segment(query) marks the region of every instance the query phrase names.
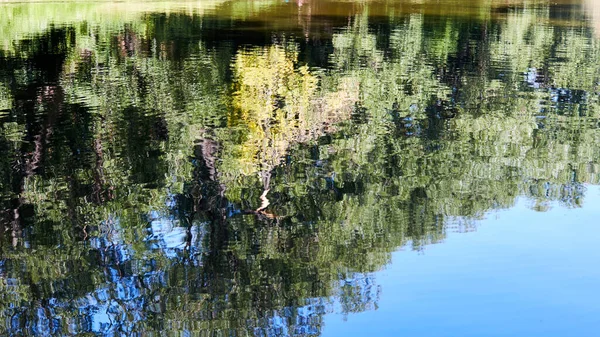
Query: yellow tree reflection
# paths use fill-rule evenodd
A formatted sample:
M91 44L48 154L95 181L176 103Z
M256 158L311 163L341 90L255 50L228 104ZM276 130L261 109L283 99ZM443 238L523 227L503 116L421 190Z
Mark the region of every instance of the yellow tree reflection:
M266 48L256 48L239 52L233 62L235 80L231 111L228 117L228 125L236 131L232 133L234 144L224 147L222 171L226 180L236 179L242 176L258 175L264 189L259 210L264 209L268 203L266 197L273 168L281 163L290 145L310 140L333 130L335 123L348 117L358 98L358 86L354 81L346 79L337 83L335 90L324 95L319 87L319 78L306 66L298 66L296 46L274 45Z

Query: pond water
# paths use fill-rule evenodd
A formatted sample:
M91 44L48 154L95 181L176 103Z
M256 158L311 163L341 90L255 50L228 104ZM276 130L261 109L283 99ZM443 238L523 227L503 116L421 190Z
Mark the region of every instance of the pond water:
M594 0L418 1L219 0L196 2L135 2L1 3L0 17L0 334L10 336L363 336L597 336L600 323L600 224L600 35L600 3Z

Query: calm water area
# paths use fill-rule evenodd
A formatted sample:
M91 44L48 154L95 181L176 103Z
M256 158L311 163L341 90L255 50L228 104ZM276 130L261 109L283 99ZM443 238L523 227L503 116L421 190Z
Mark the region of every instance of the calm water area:
M600 337L600 1L590 0L347 0L212 0L175 2L137 1L0 2L0 336L493 336Z

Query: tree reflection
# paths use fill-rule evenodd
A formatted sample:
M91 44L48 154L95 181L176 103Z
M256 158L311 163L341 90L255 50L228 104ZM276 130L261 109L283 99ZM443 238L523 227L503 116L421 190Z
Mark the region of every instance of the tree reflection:
M241 2L214 6L214 13L228 12L232 16L136 14L135 18L116 16L102 25L92 16L82 23L64 19L66 25L49 29L11 25L4 36L0 70L0 185L2 228L0 271L2 331L13 335L90 333L161 335L164 331L238 335L319 335L325 314L336 310L348 314L376 308L381 293L372 274L389 262L391 252L405 245L418 250L443 240L448 230L472 230L471 224L491 209L511 207L519 195L530 199L534 209L544 211L552 200L573 208L581 205L587 183L598 183L597 85L599 45L589 30L566 24L552 25L552 6L521 6L494 17L500 8L480 5L478 18L433 16L430 8L383 20L376 14L381 3L359 5L348 17L299 19L302 35L276 30L265 40L250 45L234 33L248 28L238 13L272 13L272 5ZM329 34L311 36L309 24L335 27ZM301 10L324 11L335 7L305 2ZM210 31L227 32L228 39L209 39Z

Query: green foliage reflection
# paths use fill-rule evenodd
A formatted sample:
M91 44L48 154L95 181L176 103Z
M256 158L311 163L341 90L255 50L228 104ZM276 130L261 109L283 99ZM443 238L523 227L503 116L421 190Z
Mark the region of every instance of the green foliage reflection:
M469 231L490 210L511 207L519 196L529 198L533 209L544 211L556 201L571 208L581 206L586 184L598 184L598 88L600 46L591 29L568 22L552 23L553 6L538 3L501 9L485 0L461 16L439 16L426 4L409 13L390 2L386 16L380 16L382 3L356 5L348 17L296 15L305 11L333 13L349 4L282 4L243 1L194 7L186 13L126 6L127 11L96 12L98 4L72 4L64 8L53 4L2 6L1 10L13 19L1 24L0 79L0 192L2 228L0 271L2 332L63 334L83 332L125 334L137 331L150 335L186 329L206 334L316 335L321 331L322 316L338 307L345 314L376 308L379 292L372 273L388 263L392 251L404 246L419 250L444 240L448 231ZM294 20L272 19L267 34L255 26L257 15L292 12ZM313 34L312 25L331 28L328 33Z

